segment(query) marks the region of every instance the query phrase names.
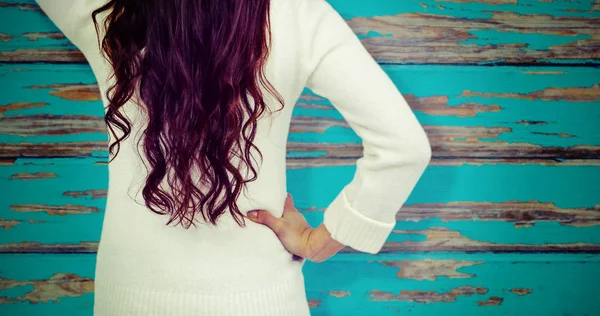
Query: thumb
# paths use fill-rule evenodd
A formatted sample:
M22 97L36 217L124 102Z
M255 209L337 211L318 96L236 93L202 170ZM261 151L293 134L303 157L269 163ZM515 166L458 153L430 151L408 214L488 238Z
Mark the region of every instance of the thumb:
M277 222L278 224L278 219L269 212L265 210L252 210L247 213L247 217L251 220L258 223L263 224L267 226L276 232L276 230L278 227Z
M297 209L295 207L293 198L291 194L289 192L284 203L284 214L289 212L293 212L296 211L297 213Z

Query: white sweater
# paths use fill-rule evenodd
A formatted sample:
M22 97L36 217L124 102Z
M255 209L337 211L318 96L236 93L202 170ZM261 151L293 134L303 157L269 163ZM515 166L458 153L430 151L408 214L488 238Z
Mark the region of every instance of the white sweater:
M395 216L407 199L430 160L431 150L426 134L405 100L392 81L367 51L342 17L324 0L271 0L271 19L273 46L267 65L267 76L285 100L286 107L271 118L266 115L260 120L255 142L265 158L257 179L249 184L247 194L240 196L238 203L242 213L255 209L265 209L280 217L286 195L286 146L293 107L305 86L329 100L363 141L364 155L357 160L354 178L335 197L324 212L324 224L334 239L356 250L374 254L379 252L395 225ZM268 227L246 220L247 227L239 227L227 212L219 220L219 226L202 225L187 230L165 225L167 219L146 209L140 192L145 170L133 146L137 137L129 137L122 145L116 159L109 164L109 184L107 202L97 257L94 315L309 315L302 271L303 261L295 261ZM106 89L111 85L109 64L101 57L90 13L107 0L37 0L41 8L60 29L85 55L97 79L103 102L107 106ZM139 130L141 116L130 101L123 109L134 124L133 134ZM271 100L273 109L280 105Z

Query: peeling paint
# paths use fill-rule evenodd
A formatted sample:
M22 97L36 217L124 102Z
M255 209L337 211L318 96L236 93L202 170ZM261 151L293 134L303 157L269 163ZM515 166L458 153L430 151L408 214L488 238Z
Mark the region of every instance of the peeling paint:
M47 221L43 220L36 220L32 219L24 220L8 220L0 219L0 226L4 227L5 231L6 230L10 229L24 222L31 223L36 223L40 224L43 223L47 223Z
M5 144L0 143L0 157L4 158L25 157L77 157L81 158L86 157L93 157L92 152L107 151L107 143L98 141L99 142L84 142L62 143L52 143L44 144L23 142L14 144L11 143Z
M49 90L49 94L60 97L67 100L76 101L94 101L101 100L99 89L97 84L80 85L72 84L49 84L51 85L46 85L30 86L26 88L33 89L55 89L50 91Z
M591 230L599 226L600 205L594 205L595 167L600 166L600 144L594 126L582 123L595 116L600 93L595 66L600 60L600 20L593 12L600 11L600 1L579 2L498 0L400 1L365 1L327 0L336 6L360 39L403 94L430 137L434 155L431 166L397 218L398 223L380 255L369 256L348 248L307 277L308 292L319 294L307 303L318 313L367 311L375 316L395 312L428 315L465 313L465 307L493 309L493 313L512 315L535 309L541 314L555 313L585 315L593 313L593 283L566 289L578 275L591 279L598 274L596 255L600 246ZM13 63L0 76L28 75L7 83L1 113L0 165L14 171L3 173L17 189L5 191L12 195L26 186L35 188L44 183L60 184L47 195L59 202L52 206L50 200L6 201L8 215L0 219L7 241L0 245L2 269L1 289L18 289L0 298L0 314L18 305L28 314L71 314L69 308L88 308L94 281L66 271L92 270L98 243L89 228L97 229L107 191L97 183L71 187L73 170L62 171L60 164L76 163L88 168L107 164L106 142L94 137L105 132L99 109L100 96L83 54L48 22L35 4L1 2L0 10L32 18L0 33L0 40L6 43L0 51L0 62ZM331 104L321 96L303 93L295 107L287 156L290 190L296 192L301 210L312 222L319 222L332 191L346 183L363 151L361 143ZM73 235L61 234L61 240L52 240L48 235L69 224L76 224ZM548 301L559 299L573 303L561 306L540 303L540 297ZM587 67L555 67L562 63ZM32 171L24 168L38 164L44 166ZM325 167L344 166L330 173ZM40 307L38 302L61 302ZM323 179L335 181L321 187ZM75 199L83 205L66 204ZM550 67L532 67L546 62Z
M0 226L1 226L6 230L7 230L19 224L20 222L16 220L6 220L0 219Z
M580 242L556 244L557 243L549 243L541 245L533 244L502 244L484 241L480 241L472 240L462 235L461 232L448 229L444 227L432 227L425 230L392 230L396 234L407 234L412 235L417 234L426 236L424 241L416 241L408 240L401 242L385 242L381 252L431 251L462 252L494 252L496 253L505 252L579 252L600 253L600 245Z
M426 260L387 261L381 261L382 265L397 267L401 269L397 274L397 278L402 278L416 280L427 280L434 281L441 276L449 278L471 278L476 276L473 274L458 272L459 268L481 264L485 262L474 262L459 260L434 260L428 259Z
M0 41L7 42L11 39L13 38L13 37L7 34L1 33L0 34Z
M522 227L526 224L533 224L536 222L557 222L563 225L582 227L595 226L600 224L600 203L592 208L559 208L554 203L548 202L540 202L530 201L526 202L514 201L509 201L501 203L481 202L452 202L441 204L413 204L404 206L401 212L397 212L396 221L417 221L430 218L439 218L445 222L460 220L496 221L513 222Z
M71 115L57 116L49 114L42 114L33 116L14 116L2 118L2 126L0 129L0 133L7 135L30 136L43 135L47 136L86 133L95 133L106 134L107 128L102 118L90 116L83 116Z
M60 39L66 39L66 37L61 33L60 32L56 33L35 32L30 33L26 33L22 35L32 41L36 41L41 38Z
M76 275L67 273L56 273L47 280L39 280L21 281L5 279L0 278L0 290L2 290L29 285L33 285L33 290L29 291L24 295L13 298L0 297L0 304L23 302L28 302L34 304L38 303L59 302L62 297L78 297L94 291L94 281L89 278L82 278Z
M371 291L370 296L373 301L410 301L423 304L424 303L443 302L447 303L456 301L457 297L462 296L471 296L475 294L480 295L486 294L488 290L480 286L476 287L468 286L460 286L462 287L455 288L448 292L443 293L431 291L400 290L399 295L395 295L390 292L386 292L375 290Z
M22 11L37 11L41 12L40 7L34 4L28 4L12 3L0 2L0 8L17 8L21 10Z
M44 244L37 242L19 242L17 243L8 243L0 244L0 253L97 253L98 246L98 242L81 242L77 244Z
M471 117L477 115L478 113L491 112L497 112L503 109L498 105L489 105L472 102L467 102L457 105L448 106L448 96L420 97L421 98L408 94L403 94L404 97L414 111L420 111L430 115L441 116Z
M350 296L350 292L348 291L329 291L329 295L334 296L338 298L347 297L345 296Z
M490 297L488 300L484 301L479 301L476 303L480 306L497 306L501 304L503 300L502 298L498 297Z
M43 102L34 103L26 102L13 102L15 103L11 103L4 106L0 106L0 117L4 116L5 113L9 111L13 111L20 110L28 108L33 108L42 107L47 105L47 103Z
M67 63L73 63L88 64L87 60L83 54L78 50L48 49L17 49L10 51L0 51L0 62L18 63L29 62Z
M533 291L531 289L519 288L514 288L516 289L511 289L510 292L513 293L517 294L521 296L531 294Z
M320 300L312 299L310 299L306 300L308 301L309 308L317 308L321 303L321 301Z
M54 178L58 175L52 172L37 172L35 173L19 173L11 175L12 176L8 179L11 180L25 180L23 181L30 180L45 179Z
M464 97L472 97L477 96L487 98L504 98L519 99L532 100L555 101L564 100L572 102L596 102L600 101L600 84L595 84L590 87L549 88L543 89L544 90L525 93L516 93L512 92L502 93L488 93L474 92L467 90L461 95Z
M16 205L11 205L10 209L16 212L44 212L50 215L58 215L62 216L71 214L87 214L97 212L101 212L102 210L96 207L89 207L77 205L64 205L56 206L52 205L36 204L20 204Z
M101 189L97 190L76 191L72 191L64 192L63 195L66 196L71 196L75 198L86 197L90 197L93 199L97 199L106 198L107 196L108 190L106 189Z

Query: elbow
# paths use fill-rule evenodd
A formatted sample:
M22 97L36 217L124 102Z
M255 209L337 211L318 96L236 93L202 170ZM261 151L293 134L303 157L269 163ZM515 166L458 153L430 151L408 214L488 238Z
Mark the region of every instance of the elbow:
M432 158L432 148L428 137L423 129L414 129L412 133L396 134L393 136L388 135L378 138L377 142L373 141L364 143L364 157L361 161L371 161L374 163L369 168L397 168L404 169L408 167L415 169L425 169L429 164Z
M412 147L413 151L409 158L408 164L413 165L417 169L424 171L430 163L432 156L432 152L431 147L428 142L424 143L420 143Z
M422 129L419 137L414 137L410 140L405 140L400 143L396 147L395 151L398 155L396 161L402 165L413 165L415 168L424 169L430 164L432 157L432 148L429 139Z
M432 149L431 144L425 130L422 128L416 133L419 137L415 137L414 142L412 142L412 146L414 154L415 163L423 166L424 168L428 166L432 158Z
M416 151L416 155L415 155L418 163L423 165L424 167L428 166L431 161L432 157L432 150L431 145L427 137L425 136L417 146Z

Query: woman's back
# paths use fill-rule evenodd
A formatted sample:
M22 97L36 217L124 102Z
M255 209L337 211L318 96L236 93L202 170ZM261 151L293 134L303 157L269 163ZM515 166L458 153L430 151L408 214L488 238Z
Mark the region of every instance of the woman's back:
M217 220L217 226L203 224L187 229L165 225L167 218L150 212L144 204L141 193L145 169L135 151L138 137L129 137L122 143L121 151L109 165L109 187L102 234L98 251L95 284L95 312L99 315L223 315L308 315L302 272L303 261L294 260L269 227L246 221L246 227L240 227L227 211ZM267 60L266 76L285 100L286 107L272 116L264 116L259 122L254 143L261 150L263 161L256 180L248 184L246 194L242 194L236 202L243 213L256 208L267 209L280 217L287 192L285 178L286 145L292 109L304 86L303 70L297 62L300 51L290 32L293 26L293 1L277 0L271 2L271 28L273 43L271 57ZM132 135L139 136L144 117L133 102L128 102L123 109L133 123ZM99 82L107 79L106 67L92 65ZM90 60L89 54L99 54L91 49L85 56ZM107 88L101 86L101 94ZM270 105L277 104L270 99Z
M266 77L283 98L285 106L281 111L260 118L254 143L260 150L263 158L255 181L249 182L237 201L241 213L256 209L265 209L277 217L281 216L286 195L286 144L293 107L305 86L330 99L363 140L366 154L357 164L357 176L336 198L324 216L333 236L345 244L367 252L377 253L394 226L393 217L412 189L427 164L430 154L426 136L404 100L391 81L368 54L342 18L323 0L272 0L270 6L272 45L266 68ZM268 227L249 221L241 228L227 211L217 221L217 225L202 224L186 229L166 225L168 218L149 211L141 194L147 172L137 143L147 119L133 102L127 102L121 109L132 122L132 136L122 141L119 153L109 165L109 187L102 233L98 250L95 283L95 315L309 315L302 272L304 261L295 260ZM104 94L113 82L109 79L110 65L102 58L90 14L107 0L71 1L38 0L45 12L85 55L97 78L104 105L109 104ZM267 93L264 100L274 109L279 104Z

